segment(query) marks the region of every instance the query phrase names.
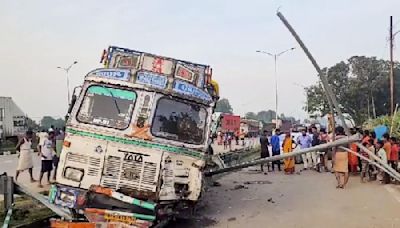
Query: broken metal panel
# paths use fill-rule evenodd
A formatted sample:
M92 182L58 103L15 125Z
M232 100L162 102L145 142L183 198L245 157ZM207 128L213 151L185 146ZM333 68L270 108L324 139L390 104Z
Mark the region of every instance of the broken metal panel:
M159 200L179 200L183 199L196 201L200 196L202 188L202 178L201 169L205 166L205 162L203 160L195 159L189 157L165 152L163 156L161 165L162 165L161 179L163 180L159 193Z

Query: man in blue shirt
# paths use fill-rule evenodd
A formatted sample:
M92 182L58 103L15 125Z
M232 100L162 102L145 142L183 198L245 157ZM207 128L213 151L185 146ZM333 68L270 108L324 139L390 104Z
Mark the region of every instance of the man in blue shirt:
M280 155L280 140L279 136L280 134L280 130L278 129L275 130L275 136L274 134L271 138L272 154L273 156ZM279 165L278 166L278 170L281 171L281 167L280 165L281 161L276 161L272 162L272 171L274 171L275 164Z
M307 133L306 129L305 129L301 131L302 133L302 135L298 137L297 142L298 145L300 145L300 149L303 149L310 148L312 144L312 139ZM311 164L311 167L313 163L312 161L311 154L309 153L305 154L302 154L302 157L304 165L304 170L307 170L308 168L308 164L312 163Z

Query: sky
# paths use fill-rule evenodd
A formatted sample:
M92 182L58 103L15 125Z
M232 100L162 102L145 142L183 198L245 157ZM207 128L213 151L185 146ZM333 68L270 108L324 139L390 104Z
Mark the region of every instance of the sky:
M0 96L10 96L27 115L37 120L46 115L63 118L67 109L67 96L66 73L56 67L66 67L74 61L79 61L69 72L71 88L82 84L84 76L90 71L103 66L99 62L102 51L110 45L114 45L209 65L213 68L213 78L219 82L221 97L228 98L235 112L242 115L249 111L257 112L261 110L275 109L275 78L273 57L255 52L261 49L275 54L292 47L297 48L280 56L277 63L279 113L302 119L307 116L302 108L307 100L302 86L308 86L318 81L316 71L298 45L276 15L278 7L306 44L321 67L331 66L354 55L375 56L388 59L388 38L389 16L394 16L395 31L400 30L400 1L346 0L329 1L325 0L249 0L245 1L233 0L210 0L194 1L172 0L153 0L148 1L130 0L108 1L98 0L74 1L50 0L24 1L2 0L0 10ZM395 49L395 60L399 51Z

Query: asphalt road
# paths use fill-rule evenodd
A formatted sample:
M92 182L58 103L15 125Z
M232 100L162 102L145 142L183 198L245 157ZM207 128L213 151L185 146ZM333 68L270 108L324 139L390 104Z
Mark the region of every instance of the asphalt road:
M291 228L344 227L348 228L365 227L377 228L400 227L400 187L392 185L381 185L376 182L366 183L360 183L359 177L351 177L347 189L335 189L336 180L332 173L318 173L314 171L306 171L291 175L285 175L281 172L276 172L265 175L253 169L248 169L226 175L215 179L222 185L218 187L210 187L206 193L197 215L199 217L198 224L207 224L211 227L286 227ZM192 227L201 227L194 223Z
M14 154L15 155L10 155L0 156L0 172L1 174L5 172L10 176L15 176L15 172L17 165L18 159L18 155ZM27 170L23 172L22 172L19 177L18 182L22 183L25 185L38 192L49 189L49 185L46 185L46 177L42 182L45 188L39 188L37 187L38 183L37 182L33 183L30 182L30 178ZM33 170L34 179L38 180L39 178L41 163L40 157L37 156L37 153L34 153L33 158L34 167Z

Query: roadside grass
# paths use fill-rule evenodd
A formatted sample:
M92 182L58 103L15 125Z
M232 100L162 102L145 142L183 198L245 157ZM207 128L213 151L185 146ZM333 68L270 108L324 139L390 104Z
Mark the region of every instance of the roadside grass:
M15 197L15 199L12 216L11 215L11 220L9 226L12 227L31 224L37 221L43 220L55 215L52 211L43 205L32 199L25 196ZM4 202L0 200L0 224L4 221L7 212L4 211Z

